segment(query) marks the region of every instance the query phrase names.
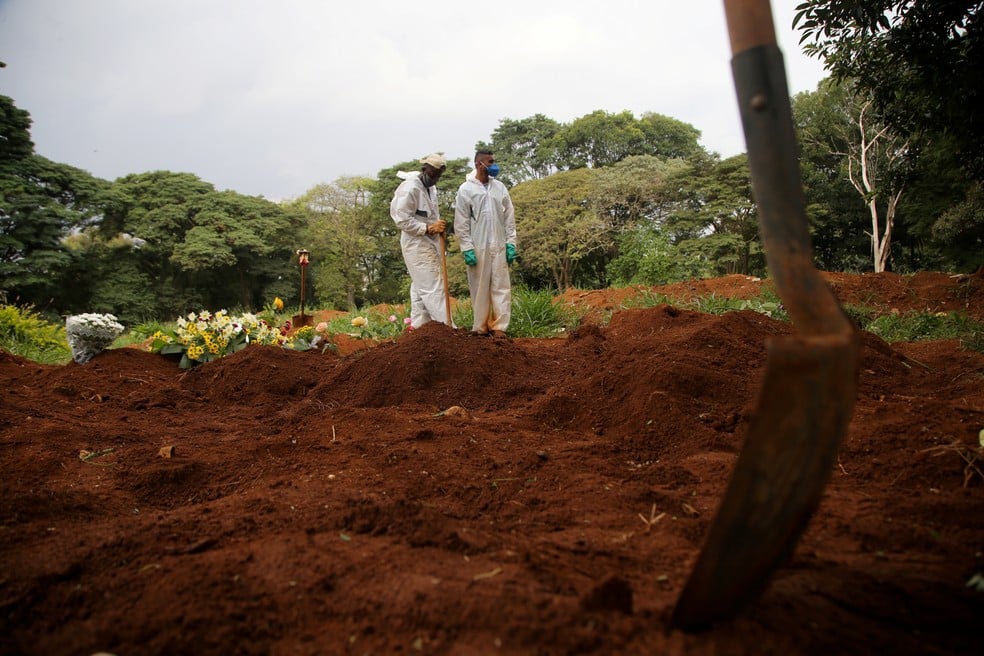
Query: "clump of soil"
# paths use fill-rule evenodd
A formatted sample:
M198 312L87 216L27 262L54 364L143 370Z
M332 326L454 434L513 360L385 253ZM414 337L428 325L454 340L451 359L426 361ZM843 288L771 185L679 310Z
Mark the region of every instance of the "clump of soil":
M984 428L984 357L951 341L890 344L864 334L857 406L820 507L788 563L778 571L760 599L733 621L693 635L669 629L668 618L703 542L756 407L767 339L791 332L791 327L750 311L713 316L666 306L625 310L640 289L570 292L562 300L588 310L583 327L560 340L488 338L432 323L392 341L323 353L256 346L186 372L164 357L129 348L104 352L85 365L43 366L0 352L3 403L0 407L0 654L323 654L327 653L540 654L979 653L984 593L965 584L984 569L984 457L978 449L978 432ZM982 319L984 284L975 277L824 274L842 302L900 311L961 311ZM654 289L677 298L710 294L750 298L761 293L762 280L733 276Z

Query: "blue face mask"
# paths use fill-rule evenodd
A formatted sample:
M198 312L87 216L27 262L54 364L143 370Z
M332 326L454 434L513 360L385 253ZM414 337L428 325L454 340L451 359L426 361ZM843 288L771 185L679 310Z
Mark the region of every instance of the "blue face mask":
M487 172L490 177L496 177L500 171L500 167L496 162L486 167Z

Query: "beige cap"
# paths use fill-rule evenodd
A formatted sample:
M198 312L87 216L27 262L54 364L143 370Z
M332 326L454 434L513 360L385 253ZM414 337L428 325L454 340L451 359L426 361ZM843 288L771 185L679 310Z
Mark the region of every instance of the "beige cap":
M430 165L436 169L446 168L446 160L443 155L443 153L432 153L421 159L420 158L420 163Z

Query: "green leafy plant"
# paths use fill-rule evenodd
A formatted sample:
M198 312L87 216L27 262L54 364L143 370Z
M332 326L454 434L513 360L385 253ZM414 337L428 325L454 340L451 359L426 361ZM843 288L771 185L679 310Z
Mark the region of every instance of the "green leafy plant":
M847 316L858 328L864 329L879 315L876 311L870 307L862 305L843 304L842 308Z
M402 334L409 329L409 319L401 306L390 307L390 312L382 312L372 309L358 311L347 315L341 315L328 322L324 331L316 331L330 334L345 334L359 339L376 340L391 340Z
M49 323L30 307L21 307L13 305L0 305L0 347L12 354L44 364L63 364L72 357L63 326Z
M460 328L470 329L473 325L474 315L473 308L470 299L459 300L452 312L453 323Z
M578 327L584 311L573 309L555 301L554 296L548 291L536 291L523 286L515 286L512 292L512 315L508 332L513 337L550 337Z

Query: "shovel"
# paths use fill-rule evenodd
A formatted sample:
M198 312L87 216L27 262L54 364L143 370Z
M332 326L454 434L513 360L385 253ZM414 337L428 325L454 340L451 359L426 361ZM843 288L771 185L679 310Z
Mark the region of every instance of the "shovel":
M769 273L797 332L794 336L768 341L766 368L757 406L724 498L711 525L703 547L673 611L671 625L687 630L698 630L733 617L762 593L775 570L786 562L819 504L853 411L857 387L859 344L857 333L814 266L782 54L777 46L769 0L724 0L733 57L732 70L747 148L752 182Z
M453 326L451 311L450 295L446 259L446 236L445 232L440 232L440 252L442 272L442 278L443 282L447 322L447 326Z

